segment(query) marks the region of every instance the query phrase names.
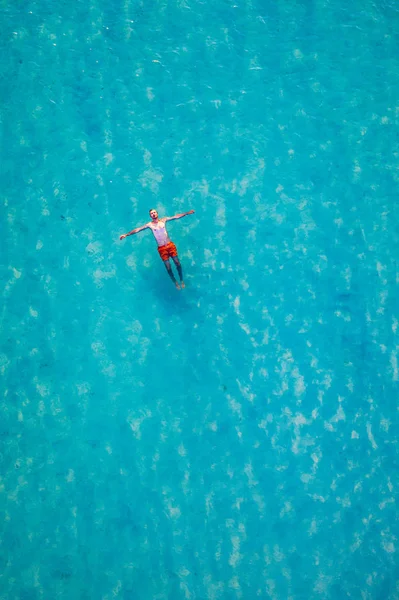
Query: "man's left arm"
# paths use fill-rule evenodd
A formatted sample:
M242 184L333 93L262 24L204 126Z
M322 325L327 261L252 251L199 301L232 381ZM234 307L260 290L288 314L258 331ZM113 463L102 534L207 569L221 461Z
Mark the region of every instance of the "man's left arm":
M179 219L186 216L194 213L195 212L194 210L190 210L190 211L172 216L170 217L166 217L165 220L166 221L174 220Z

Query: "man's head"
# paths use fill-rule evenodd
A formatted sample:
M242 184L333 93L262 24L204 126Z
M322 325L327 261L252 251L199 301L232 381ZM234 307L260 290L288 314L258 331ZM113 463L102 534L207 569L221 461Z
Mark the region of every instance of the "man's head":
M158 217L158 211L157 213L156 209L150 209L149 211L150 217L154 220L156 220Z

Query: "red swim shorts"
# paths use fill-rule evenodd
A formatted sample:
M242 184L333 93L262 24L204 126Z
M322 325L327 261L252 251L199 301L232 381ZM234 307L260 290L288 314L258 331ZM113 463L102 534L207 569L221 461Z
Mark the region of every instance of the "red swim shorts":
M175 245L173 242L169 242L168 244L161 246L158 247L158 251L161 258L164 261L168 260L171 257L176 257L177 255L177 250Z

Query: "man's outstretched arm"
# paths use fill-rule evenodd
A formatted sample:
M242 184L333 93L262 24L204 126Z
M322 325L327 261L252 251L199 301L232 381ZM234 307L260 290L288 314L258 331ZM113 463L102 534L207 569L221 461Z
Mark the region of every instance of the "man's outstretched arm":
M137 233L147 228L148 226L148 224L145 225L134 229L133 230L126 234L124 234L120 236L120 240L121 240L129 236Z
M174 220L179 219L183 217L194 213L195 212L194 210L190 210L190 211L172 216L170 217L166 217L165 220L166 221Z

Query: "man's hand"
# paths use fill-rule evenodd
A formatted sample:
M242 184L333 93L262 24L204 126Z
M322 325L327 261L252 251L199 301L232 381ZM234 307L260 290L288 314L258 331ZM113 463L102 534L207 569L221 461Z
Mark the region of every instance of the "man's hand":
M120 236L120 240L122 240L128 236L125 234L124 234Z
M191 210L186 213L188 214L192 214L196 211L193 210Z

